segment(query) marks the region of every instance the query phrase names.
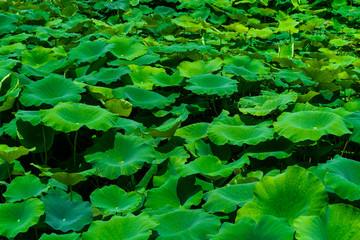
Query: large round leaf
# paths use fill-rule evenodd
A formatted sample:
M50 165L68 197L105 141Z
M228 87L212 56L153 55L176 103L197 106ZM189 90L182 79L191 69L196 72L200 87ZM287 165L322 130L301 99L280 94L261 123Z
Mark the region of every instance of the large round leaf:
M27 155L29 152L29 150L22 146L18 147L9 147L8 145L4 144L0 144L0 162L5 162L9 163L15 160L24 155Z
M129 214L123 217L118 216L114 216L108 221L93 221L88 230L82 234L82 239L85 240L142 240L147 240L150 236L152 232L151 230L158 224L148 216L144 214L141 214L137 216L131 215L133 214Z
M282 113L274 124L274 128L277 133L281 136L285 137L293 142L298 142L307 140L318 141L322 136L330 134L338 136L341 136L345 134L351 134L351 131L347 128L343 118L338 115L334 113L321 111L299 111L301 112L290 113L286 112Z
M56 56L55 55L50 48L45 48L41 46L39 46L31 50L27 50L22 52L22 63L23 65L27 65L34 68L38 68L50 62L57 60Z
M297 98L297 94L293 92L285 92L278 94L268 91L263 91L261 96L245 97L241 98L239 103L241 106L239 110L245 114L250 114L256 116L264 116L279 108L281 111L287 108L286 104L291 102L295 102Z
M91 85L95 85L99 82L101 82L105 84L110 84L119 80L122 76L127 74L131 71L128 66L120 66L116 68L109 68L103 67L97 72L95 71L90 73L89 75L85 75L76 79L76 81L81 82L85 82Z
M66 133L79 130L82 126L86 126L90 129L101 131L106 131L110 129L116 122L117 116L104 109L97 106L93 106L80 103L69 103L61 103L57 104L54 108L46 110L40 110L40 116L44 124L58 131L61 131Z
M40 194L48 189L45 184L41 183L39 178L38 178L34 175L30 175L26 176L19 176L12 180L10 184L7 184L7 189L5 193L3 195L9 203L10 202L14 202L33 197L39 196Z
M291 228L284 218L278 218L268 215L266 215L261 217L257 223L250 217L246 217L234 224L226 222L223 224L218 234L216 235L212 235L210 239L213 240L228 240L232 239L251 240L293 240L295 230Z
M81 41L79 45L69 51L69 55L70 59L74 59L78 61L79 63L84 62L92 62L96 61L99 57L103 57L109 51L114 47L112 44L107 44L107 41L100 40L92 41L87 41L83 40L85 41Z
M66 232L70 230L78 231L82 229L85 225L90 223L92 220L92 208L90 202L78 201L72 201L59 195L48 195L40 199L45 203L45 211L46 217L45 222L49 225L54 229Z
M127 193L122 189L116 185L109 186L105 186L101 189L97 189L90 194L90 199L93 204L98 207L104 209L106 213L125 213L130 212L134 210L142 203L142 199L141 195L135 192Z
M243 144L254 145L264 141L274 139L274 129L270 128L263 124L261 125L256 125L248 126L242 125L238 126L223 124L211 124L208 129L208 133L209 139L213 142L218 145L223 145L227 143L234 145L242 146Z
M222 65L223 61L219 58L218 58L205 62L201 60L200 60L192 62L185 61L181 62L177 68L180 70L180 75L189 78L193 77L199 74L204 74L211 73L220 69Z
M157 68L149 66L140 66L131 64L129 67L131 69L131 73L129 73L129 74L134 85L134 86L148 90L152 90L153 89L153 85L156 83L153 78L153 74L165 73L165 69L161 68Z
M52 74L45 78L25 86L25 87L19 99L21 103L25 106L32 106L30 105L39 106L42 104L49 104L53 106L60 102L79 102L81 98L80 93L85 92L86 90L77 86L69 79L64 78L59 75Z
M279 218L286 218L291 225L298 216L307 216L318 215L323 207L327 205L328 201L328 197L323 184L317 177L305 169L297 166L289 166L285 172L274 177L263 177L260 182L255 185L254 190L254 199L246 204L240 209L238 211L236 221L238 221L247 216L252 218L257 221L264 215L272 215Z
M327 186L333 189L337 195L344 199L352 201L359 200L360 198L360 162L342 157L337 155L331 160L327 161L327 163L321 165L321 169L322 168L329 170L324 179Z
M132 39L127 37L121 37L113 36L108 42L114 45L114 48L112 48L111 53L112 53L117 57L122 59L131 60L143 55L147 52L147 50L146 46L140 43L136 42Z
M17 203L4 203L0 204L0 235L9 238L13 238L18 234L23 232L27 232L29 228L39 222L40 216L44 214L44 204L38 199L30 199L23 202Z
M215 94L221 96L226 95L230 95L234 92L237 92L237 88L236 83L238 82L230 78L219 75L209 74L200 74L193 77L188 80L188 83L185 89L189 90L197 94L202 94L213 95Z
M360 210L348 204L339 203L341 204L334 204L326 206L321 212L320 216L302 216L297 219L294 223L294 227L296 231L296 238L299 240L355 240L360 239Z
M203 122L198 122L200 123L196 123L188 125L178 129L177 130L174 135L185 139L188 142L193 142L207 136L207 130L209 126L209 123Z
M145 162L151 163L154 158L154 148L146 144L145 140L141 137L130 135L132 136L123 135L119 133L115 136L114 146L115 147L105 152L98 152L89 155L85 155L85 160L93 165L94 168L98 168L100 170L96 173L100 176L105 177L112 180L117 178L122 175L130 175L135 173L142 167Z
M258 182L254 182L250 183L246 183L226 186L212 190L203 195L206 202L202 206L202 208L211 213L218 212L229 213L235 211L238 207L242 207L246 203L253 199L253 191L254 185Z
M152 218L156 219L160 224L154 228L159 234L158 240L174 240L172 239L183 240L196 239L203 240L207 239L207 234L216 234L219 228L220 224L220 220L217 216L211 215L207 213L200 209L192 210L187 210L178 209L171 211L167 211L166 213L159 215L153 215Z
M113 90L113 94L116 98L127 99L133 104L133 106L139 107L145 109L152 109L156 107L161 109L166 107L170 105L175 102L175 98L179 95L177 94L171 94L170 96L166 97L155 92L135 87L136 86L127 86L123 87L117 88Z
M60 234L57 234L53 233L49 235L45 233L44 233L39 240L80 240L80 234L78 233Z

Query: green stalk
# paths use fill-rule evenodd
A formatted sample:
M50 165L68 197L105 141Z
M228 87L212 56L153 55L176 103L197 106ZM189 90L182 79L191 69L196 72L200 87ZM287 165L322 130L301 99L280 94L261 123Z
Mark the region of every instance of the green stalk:
M76 147L77 143L78 131L76 131L74 139L74 146L73 150L74 150L73 154L74 158L74 168L76 168Z
M47 165L47 153L46 138L44 128L44 126L42 126L42 131L44 142L44 152L45 156L44 165Z

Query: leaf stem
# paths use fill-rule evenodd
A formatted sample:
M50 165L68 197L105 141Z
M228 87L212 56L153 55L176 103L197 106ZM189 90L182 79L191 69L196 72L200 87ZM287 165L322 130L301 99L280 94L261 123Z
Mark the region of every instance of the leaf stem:
M74 153L73 151L74 159L74 168L76 168L76 149L77 141L78 133L78 129L75 134L74 141L74 149L73 147Z
M348 140L347 140L341 153L341 157L342 157L348 144Z
M44 152L45 156L44 165L47 165L47 157L48 159L47 154L46 137L45 134L44 126L42 126L42 131L44 142Z

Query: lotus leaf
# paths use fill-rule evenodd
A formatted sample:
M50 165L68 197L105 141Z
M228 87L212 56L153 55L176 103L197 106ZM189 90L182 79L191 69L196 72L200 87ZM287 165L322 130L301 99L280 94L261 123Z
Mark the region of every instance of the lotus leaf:
M78 183L83 180L86 176L82 174L78 173L57 172L56 172L51 175L52 178L61 183L69 187L76 185Z
M23 121L25 121L31 123L32 126L35 126L41 123L41 119L39 113L39 111L20 110L19 110L16 113L16 118L21 119Z
M203 122L199 122L201 123L196 123L188 125L184 127L180 128L175 132L174 136L176 136L184 138L187 142L192 142L200 139L207 136L207 132L209 125L209 123Z
M276 140L272 140L260 143L254 146L250 146L250 147L246 149L245 153L246 155L259 160L264 160L270 157L274 157L278 159L282 159L287 158L291 156L295 147L293 143L290 141L286 139L282 138Z
M145 203L145 208L156 209L160 209L166 206L173 208L183 208L187 209L194 205L198 205L201 201L202 197L202 192L200 187L194 185L195 182L186 183L182 183L178 176L170 175L164 184L157 188L150 189L147 193L147 199ZM181 190L181 186L185 187L185 191L183 193Z
M82 240L110 240L108 239L117 240L147 240L150 236L152 232L151 229L152 229L159 224L154 221L148 215L142 214L136 216L129 214L125 216L114 216L108 221L93 221L90 226L87 232L82 233Z
M297 94L293 92L285 92L278 94L268 91L262 91L262 96L246 97L241 98L239 103L241 106L239 110L245 114L250 114L256 116L264 116L272 112L278 108L281 112L287 107L286 105L292 102L295 102L297 98Z
M158 68L147 66L128 65L131 70L131 73L129 73L131 79L134 84L134 86L148 90L152 90L153 86L155 82L152 77L153 74L165 73L165 69L161 68Z
M292 87L295 84L303 83L306 86L315 86L319 84L317 83L312 81L311 78L306 76L302 71L296 72L292 70L286 69L282 69L281 71L273 73L273 75L275 78L275 80L274 80L277 85L280 85L287 84L285 85L287 88L289 83ZM284 80L287 83L283 83Z
M0 24L1 22L0 29L0 35L4 35L2 34L7 33L14 31L16 28L17 27L13 24L19 20L14 16L3 13L0 13Z
M57 234L53 233L49 235L45 233L43 234L42 234L40 239L38 240L80 240L80 234L78 233L60 234Z
M161 240L180 239L178 240L195 239L206 239L208 234L213 234L217 233L220 225L220 221L218 217L209 214L200 209L188 210L176 209L171 211L167 211L163 214L159 215L152 215L152 218L156 219L160 224L153 229L158 232L159 236L157 239Z
M246 35L249 37L257 37L263 39L268 39L271 35L275 33L271 28L269 28L266 27L261 29L252 28L248 31Z
M153 73L151 77L152 81L154 81L156 86L157 85L162 87L173 86L177 86L182 82L184 78L180 76L180 71L175 71L171 76L163 72L155 73L155 74Z
M349 159L336 155L332 160L328 160L326 164L321 165L321 168L329 170L329 172L325 175L324 179L327 186L333 189L337 195L344 199L352 201L359 200L360 198L360 173L359 175L360 167L360 163L357 161Z
M274 177L265 176L261 181L254 186L254 199L243 206L237 213L236 222L247 216L252 218L257 221L264 215L271 215L280 218L286 218L289 223L293 224L294 220L300 216L311 216L320 214L321 209L327 205L328 201L328 196L322 183L317 177L305 169L297 166L289 166L285 172Z
M25 106L32 106L30 105L39 106L42 104L49 104L53 106L60 102L79 102L81 98L80 94L86 90L77 86L69 79L63 78L62 76L53 74L41 80L35 82L26 86L21 95L19 99L21 103Z
M267 140L270 140L274 138L274 130L266 125L268 124L262 124L249 126L241 125L231 125L218 123L216 124L211 124L208 129L208 135L210 140L214 143L218 145L223 145L227 143L234 145L241 146L244 144L252 145L256 145Z
M115 99L110 99L106 101L105 102L104 106L111 112L116 114L120 116L128 117L131 113L132 109L132 104L125 100L121 99L117 99L113 98Z
M57 104L54 108L46 110L40 109L40 116L42 121L45 125L51 127L57 131L61 131L66 133L79 130L82 126L86 126L90 129L101 131L106 131L110 129L116 123L117 116L102 108L95 106L88 105L81 103L68 103L61 103Z
M19 234L23 232L27 232L30 227L38 223L40 218L44 213L44 203L37 199L31 199L18 203L4 203L0 204L0 236L4 236L8 238L13 238Z
M29 150L22 146L18 147L9 147L8 145L4 144L0 144L0 163L1 161L9 163L15 160L24 155L27 155L29 152Z
M104 57L106 53L112 49L113 49L114 45L110 44L107 43L107 41L99 40L94 41L90 41L84 40L85 41L81 41L79 45L69 51L69 55L70 59L72 59L76 60L80 63L85 62L92 62L96 61L99 57Z
M122 59L131 60L143 55L147 52L147 48L143 44L136 42L132 39L127 37L121 37L113 36L108 42L114 45L114 46L111 51L115 56Z
M177 94L171 94L170 96L166 97L155 92L135 87L136 86L127 86L123 87L117 88L113 90L113 94L116 98L127 99L133 104L133 106L139 107L145 109L152 109L156 107L160 109L170 105L175 102L175 98L179 95Z
M10 202L14 202L27 199L31 197L35 197L38 196L44 192L48 189L45 184L41 183L39 178L38 178L34 175L28 175L26 176L19 176L13 179L10 184L5 184L7 185L7 189L5 193L3 195L9 203Z
M326 206L321 212L320 216L301 216L295 221L294 226L296 231L296 235L297 239L302 240L354 240L359 239L360 235L360 210L348 204L339 203L341 204L334 204Z
M45 48L41 46L39 46L31 50L25 50L22 54L22 63L23 65L27 65L34 68L38 68L44 65L57 60L56 56L52 51L50 48Z
M301 112L289 113L285 112L280 115L277 122L274 123L274 129L279 135L284 137L290 140L295 143L306 140L318 141L324 135L332 134L337 136L341 136L345 134L351 134L351 131L347 128L343 118L338 115L334 113L321 111L299 111Z
M45 222L53 228L53 229L63 231L61 232L66 232L70 230L78 231L82 229L85 225L90 223L92 220L92 208L90 202L80 201L72 201L59 195L52 195L40 198L45 204L45 213L46 217Z
M277 29L279 31L286 32L290 32L290 34L296 33L300 30L299 29L295 27L299 24L299 22L291 18L285 18L287 19L282 19L279 21L279 25Z
M253 59L247 56L233 56L229 55L225 58L224 63L226 64L223 70L224 72L228 72L233 73L238 76L242 76L245 79L249 81L255 81L259 80L261 76L265 75L269 72L269 68L265 67L263 62L259 60Z
M353 132L351 136L350 135L350 140L357 143L360 143L360 121L359 123L360 117L360 112L358 111L355 112L345 117L345 120L352 124L352 130ZM349 108L349 105L347 105L347 108ZM344 106L345 108L345 105Z
M158 127L153 127L151 128L149 133L152 137L157 138L155 137L169 138L173 136L177 129L180 125L183 120L182 117L178 117L180 118L171 118L166 121L161 125Z
M115 185L111 185L109 186L105 186L102 188L94 190L90 195L90 199L93 204L98 207L105 210L106 213L114 214L119 213L126 213L134 211L142 203L142 199L141 195L135 192L126 193L123 189Z
M178 68L180 72L180 76L183 76L189 78L193 77L199 74L204 74L211 73L220 69L222 65L223 61L219 58L215 58L215 59L205 62L201 60L196 61L192 62L185 61L181 62L179 66L176 68Z
M201 207L208 212L213 213L217 212L230 213L234 211L239 207L241 207L246 203L253 199L253 191L254 185L258 182L254 182L250 183L246 183L226 186L212 190L204 194L204 199L206 202Z
M129 136L118 133L115 137L114 148L111 149L105 152L98 152L89 155L85 155L85 160L93 165L94 168L98 168L100 170L96 173L100 176L105 177L112 180L117 178L122 175L130 175L135 173L142 167L145 162L150 163L154 160L154 148L146 144L146 142L143 138L139 137L133 135Z
M257 223L250 217L246 217L234 224L228 223L227 222L223 224L218 234L216 235L212 235L210 239L213 240L226 240L231 239L254 240L259 240L257 239L266 240L293 240L295 230L291 228L284 218L277 218L273 216L267 215L263 215Z
M230 95L234 92L238 92L237 91L236 81L230 78L219 75L209 74L199 74L193 77L192 77L187 81L188 83L185 89L190 90L195 93L198 94L206 94L211 95L215 94L221 96L226 95Z
M119 66L121 67L113 68L104 68L106 67L101 68L98 72L95 71L88 75L85 75L76 79L76 81L83 82L85 82L91 85L95 85L99 82L106 84L110 84L117 81L123 76L131 72L131 70L126 66Z
M17 131L17 135L19 139L21 144L25 147L29 149L35 148L36 149L32 152L41 152L48 151L51 147L53 143L55 132L52 128L41 125L38 125L34 126L29 122L25 122L21 120L17 120L16 123ZM39 115L39 113L37 117L38 118L40 119Z
M231 175L236 168L242 168L246 164L250 164L247 158L240 159L232 163L224 164L218 157L211 155L206 156L202 156L189 163L175 169L181 177L185 177L190 175L199 173L207 177L214 178L227 177Z

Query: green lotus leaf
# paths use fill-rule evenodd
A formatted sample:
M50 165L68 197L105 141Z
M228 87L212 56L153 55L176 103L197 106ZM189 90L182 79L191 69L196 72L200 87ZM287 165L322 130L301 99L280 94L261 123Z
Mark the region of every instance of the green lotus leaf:
M274 177L266 176L259 181L254 187L254 199L243 206L237 213L236 223L244 217L250 217L257 221L264 215L271 215L280 218L286 218L289 223L293 224L294 220L300 216L308 216L319 215L322 208L326 206L328 202L328 197L323 184L317 177L305 169L297 166L289 166L285 172Z
M42 234L39 240L80 240L80 233L76 233L62 234L58 234L52 233L49 235L45 233L43 234Z
M38 178L34 175L29 175L25 176L19 176L13 179L10 184L7 184L7 189L5 193L3 195L9 203L10 202L14 202L27 199L31 197L35 197L38 196L44 192L48 189L45 184L41 183L39 178Z
M294 143L307 140L318 141L322 136L330 134L338 136L341 136L345 134L351 134L351 131L347 128L343 118L338 115L334 113L321 111L301 111L299 112L291 113L285 112L280 115L277 120L274 124L274 129L279 135L284 137L290 140Z
M44 213L44 203L37 199L31 199L18 203L4 203L0 204L0 236L4 236L8 238L13 238L20 233L27 232L30 227L38 223L40 218Z
M184 78L180 76L180 71L175 71L171 76L165 73L166 72L153 73L151 77L152 81L154 81L156 86L157 85L162 87L173 86L179 86L181 82L182 82Z
M72 201L59 195L48 195L40 199L45 203L45 213L46 217L45 222L54 229L66 232L70 230L79 231L87 224L91 223L92 219L92 208L90 202L80 201Z
M99 189L97 189L90 194L90 199L93 205L100 208L105 210L106 213L114 214L117 213L127 213L136 210L142 202L142 198L141 195L135 192L126 193L125 191L116 185L111 185L109 186L105 186Z
M217 212L230 213L234 211L239 207L241 207L246 203L253 199L253 191L254 185L258 182L254 182L250 183L246 183L226 186L212 190L204 194L204 199L206 202L201 207L208 212L213 213Z
M104 106L111 112L117 114L118 116L122 116L127 117L131 114L132 108L132 104L125 100L121 99L117 99L113 98L106 101L105 102Z
M149 134L153 137L155 138L159 137L164 138L168 138L172 137L182 122L183 121L182 117L178 117L180 118L171 118L165 121L164 123L157 127L151 127L150 130Z
M183 138L188 142L192 142L200 139L207 136L207 131L210 124L205 122L199 122L201 123L196 123L188 125L184 127L180 128L175 132L174 136L182 137Z
M152 218L156 219L160 224L152 229L157 231L159 235L158 240L171 240L176 239L180 240L197 239L206 239L208 234L216 234L220 226L220 221L219 217L209 214L200 209L185 210L179 209L171 211L167 211L166 213L159 215L152 215Z
M138 107L145 109L151 109L155 108L155 107L160 109L165 108L165 107L170 105L175 102L175 98L179 95L177 94L171 94L170 96L166 97L155 92L139 88L132 86L127 86L123 87L117 88L113 90L113 95L117 98L125 99L129 99L130 102L133 106Z
M227 143L234 145L241 146L244 144L252 145L256 145L260 143L274 138L274 130L268 127L266 122L265 124L253 125L249 126L241 125L235 126L237 125L217 124L211 124L208 129L208 135L210 140L214 143L218 145L223 145Z
M49 104L54 106L58 103L63 102L79 102L81 98L80 94L86 90L77 86L69 79L64 78L59 75L52 74L43 79L30 84L26 85L19 99L21 103L25 106L39 106L42 104Z
M132 60L143 55L147 52L147 47L144 45L138 42L136 42L132 39L127 37L121 37L113 36L108 42L114 45L114 46L111 50L111 51L115 56L119 58L128 60Z
M112 89L110 88L97 86L93 86L84 84L85 85L81 86L83 83L76 82L74 83L78 85L81 87L86 87L92 96L96 99L101 101L102 100L104 101L115 97L113 95L112 93Z
M45 125L51 127L57 131L61 131L66 133L79 130L82 126L86 126L90 129L101 131L106 131L110 129L115 123L117 119L117 116L104 109L97 106L93 106L80 103L73 103L68 102L57 104L54 108L46 110L40 109L40 116L42 121Z
M255 59L251 59L250 57L246 56L233 56L229 55L225 58L224 62L226 65L223 70L224 72L228 72L233 73L238 76L242 76L245 79L249 81L255 81L259 80L261 76L268 74L269 70L269 68L265 67L264 63L262 61Z
M116 68L108 68L102 67L97 73L96 71L92 72L88 75L85 75L76 79L76 81L81 82L86 82L87 84L94 85L98 83L99 82L101 82L105 84L110 84L117 81L123 76L131 72L131 71L128 66L120 66Z
M206 156L202 156L194 160L189 163L179 167L176 170L180 176L185 177L190 175L199 173L205 176L212 178L227 177L231 175L236 168L242 168L245 164L249 164L248 159L244 158L228 164L224 164L218 157L211 155Z
M114 216L108 221L93 221L90 226L87 232L82 233L82 240L110 240L108 239L117 240L147 240L150 236L152 232L151 229L152 229L159 224L154 221L148 215L142 214L136 216L129 214L125 216Z
M0 162L5 162L9 163L15 160L24 155L26 155L29 153L29 149L26 148L22 146L18 147L9 147L8 145L4 144L0 144Z
M18 110L15 115L17 119L21 119L23 121L31 123L32 126L35 126L41 123L41 119L39 113L39 111L22 110Z
M181 62L179 66L176 68L178 68L180 72L180 76L186 77L189 78L193 77L199 74L204 74L211 73L220 69L223 63L223 61L219 58L215 58L215 59L205 62L201 60L196 61L192 62L185 61Z
M115 125L114 124L114 128L117 128L124 129L127 134L129 134L138 130L140 130L143 132L145 132L145 128L142 123L140 123L130 119L124 118L119 117Z
M179 176L169 175L164 183L159 187L148 190L147 195L147 199L145 203L145 207L149 209L160 209L167 206L175 209L180 208L188 209L192 206L196 206L201 202L202 196L202 191L200 187L195 185L195 178L180 178Z
M114 46L112 44L108 44L107 41L99 40L93 41L89 41L83 40L85 41L81 41L79 45L69 51L69 55L70 59L73 59L80 63L85 62L92 62L96 61L99 57L104 57L107 52L111 50Z
M278 31L283 32L290 32L290 34L296 33L299 32L299 29L295 27L299 24L299 22L289 17L289 18L282 19L279 21L279 25L277 29Z
M73 186L80 182L81 181L86 177L84 174L76 173L58 172L51 174L51 176L52 178L61 183L67 186Z
M23 65L27 65L36 69L50 62L58 60L57 59L55 53L54 54L50 48L45 48L41 46L39 46L31 50L25 50L22 54L22 63Z
M210 237L211 240L226 240L231 239L254 240L259 240L257 239L266 240L274 240L272 239L281 240L293 240L295 230L291 228L284 218L277 218L273 216L266 215L261 217L257 223L250 217L246 217L239 221L233 224L226 222L223 224L218 234Z
M98 152L89 155L85 155L85 159L87 162L92 164L94 168L98 168L100 170L96 173L100 176L113 180L117 178L122 175L128 176L133 174L137 172L142 167L145 162L150 163L154 160L154 148L146 144L146 142L143 138L131 135L132 136L123 135L119 133L115 136L114 148L111 149L105 152Z
M19 139L21 144L25 147L29 149L35 148L34 153L48 151L51 147L53 143L55 132L52 128L41 125L38 125L34 126L29 122L25 122L21 120L17 120L16 123L17 131L17 135ZM38 110L37 112L36 110L38 116L36 118L40 119Z
M339 203L341 204L334 204L326 206L321 212L320 216L301 216L295 221L294 226L296 233L296 238L300 240L355 240L359 239L360 235L360 210L348 204Z
M282 138L276 140L275 139L257 144L258 145L248 147L245 152L246 155L259 160L264 160L270 157L274 157L278 159L284 159L290 157L294 151L295 146L292 142L286 139Z
M360 143L360 112L358 111L355 112L345 117L344 119L352 125L352 131L353 131L351 136L350 137L350 141L357 142L355 143ZM347 107L349 108L349 104ZM347 105L349 103L348 101ZM346 110L348 110L347 108ZM345 108L345 105L344 106Z
M148 90L152 90L155 83L152 77L153 74L164 73L165 73L165 69L161 68L157 68L148 66L129 65L129 69L130 68L132 72L130 73L129 74L133 83L134 83L134 86Z
M343 38L335 38L333 39L332 39L328 42L332 45L336 47L342 47L347 45L351 43L350 41L342 39Z
M346 199L351 201L360 200L360 163L357 161L349 159L336 155L333 159L326 162L326 164L321 165L321 168L329 170L329 172L325 175L324 179L327 187L334 189L335 193L343 199Z
M189 90L197 94L206 94L211 95L215 94L221 96L226 95L230 95L238 90L236 84L238 82L230 78L219 75L207 74L199 74L193 77L192 77L187 81L188 83L185 89Z
M307 77L302 71L296 72L292 71L294 70L285 69L281 69L281 71L273 73L273 75L275 78L275 80L274 80L277 85L281 85L286 84L285 86L288 86L289 83L291 86L302 83L306 86L315 86L319 84L317 83L312 81L311 78L312 77ZM285 83L283 82L284 80L285 82Z
M15 16L6 14L4 13L0 13L0 35L7 33L12 32L16 29L16 26L14 25L18 20Z
M248 31L246 35L249 37L257 37L263 39L268 39L271 35L275 33L271 28L266 27L261 29L252 28Z

